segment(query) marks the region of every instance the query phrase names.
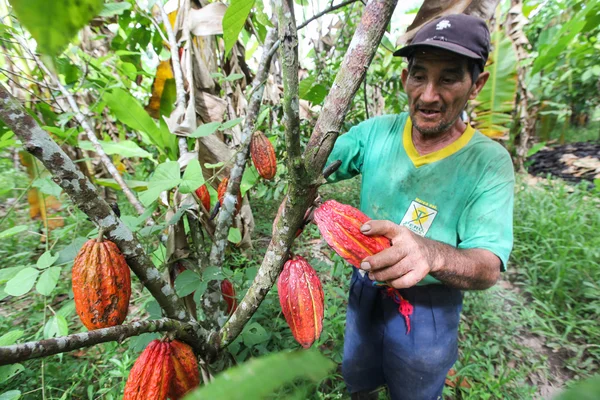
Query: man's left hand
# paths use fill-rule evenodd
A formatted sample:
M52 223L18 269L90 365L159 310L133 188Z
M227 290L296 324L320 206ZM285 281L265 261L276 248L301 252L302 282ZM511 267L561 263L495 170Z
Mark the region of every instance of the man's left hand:
M378 235L384 236L391 240L392 246L374 255L365 258L361 264L361 268L369 273L369 279L386 282L396 289L408 288L414 286L428 274L436 269L440 260L436 250L435 242L417 235L405 227L386 220L370 220L361 227L361 232L367 236Z

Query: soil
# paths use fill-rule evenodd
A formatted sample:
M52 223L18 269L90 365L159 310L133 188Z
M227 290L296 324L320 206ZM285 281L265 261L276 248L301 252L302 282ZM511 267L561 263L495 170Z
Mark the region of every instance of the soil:
M600 179L600 141L593 142L582 142L543 148L539 151L527 159L528 171L531 174L544 177L548 174L558 177L570 182L577 183L583 181L587 181L591 183L596 179Z

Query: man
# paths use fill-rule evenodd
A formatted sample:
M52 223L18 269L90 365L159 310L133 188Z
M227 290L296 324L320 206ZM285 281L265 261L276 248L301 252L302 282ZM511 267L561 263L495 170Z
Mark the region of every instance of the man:
M462 301L462 290L479 290L491 287L505 268L512 246L512 222L514 175L510 156L502 146L466 125L460 117L468 101L476 98L488 79L489 73L483 71L489 51L489 31L483 19L464 15L449 15L430 22L416 34L412 43L394 54L408 58L408 67L402 71L402 80L408 99L409 113L373 118L356 126L337 140L329 161L342 160L342 166L329 180L335 181L362 174L361 210L373 219L362 226L361 231L367 235L383 235L390 239L392 247L363 260L360 270L355 270L351 280L344 348L343 375L353 399L378 398L372 391L386 384L393 400L441 399L446 374L457 359L457 333ZM374 285L375 281L383 282L388 287Z

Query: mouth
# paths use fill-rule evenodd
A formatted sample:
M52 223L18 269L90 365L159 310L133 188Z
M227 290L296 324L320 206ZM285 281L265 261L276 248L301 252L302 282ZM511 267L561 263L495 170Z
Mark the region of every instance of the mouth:
M424 117L429 119L438 117L442 114L441 110L428 108L417 108L417 112Z

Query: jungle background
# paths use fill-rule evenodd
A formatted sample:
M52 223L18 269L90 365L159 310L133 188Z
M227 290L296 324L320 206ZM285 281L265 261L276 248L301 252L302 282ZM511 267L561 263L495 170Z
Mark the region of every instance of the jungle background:
M228 4L206 1L161 2L152 0L24 2L0 0L0 82L66 153L109 203L118 204L122 221L135 235L165 280L172 282L176 296L197 305L196 318L222 327L227 319L221 308L204 307L218 280L230 279L240 302L257 279L270 245L276 211L294 185L289 131L296 129L299 148L305 148L325 109L367 3L293 0L299 40L297 78L297 125L293 127L286 90L294 90L289 71L289 49L282 46L261 74L261 65L275 41L267 32L285 20L267 0L233 0ZM461 12L476 3L489 20L493 48L486 69L492 75L479 97L466 110L473 126L502 143L512 154L517 174L514 222L515 244L507 271L496 286L483 292L466 292L460 330L460 356L447 381L444 396L453 399L513 399L552 398L576 383L597 376L600 366L600 193L600 1L550 0L452 1L430 0L398 3L364 78L351 98L339 133L372 116L406 111L406 98L399 78L406 61L391 55L422 23L444 13ZM52 178L52 174L30 152L6 120L0 126L0 347L86 332L75 312L70 276L73 259L86 239L97 236L97 226ZM227 347L228 356L205 368L217 377L212 385L223 388L218 396L196 398L255 398L263 390L273 398L348 399L340 370L350 266L325 244L316 226L310 223L293 243L293 253L303 255L317 271L323 285L326 303L323 332L311 351L325 357L307 360L294 376L286 376L288 350L299 349L281 313L276 287L267 292ZM130 369L145 345L163 333L147 333L43 358L0 366L0 399L120 399ZM244 195L243 209L232 219L232 208L220 211L221 220L197 205L194 190L206 182L215 205L217 182L236 171L238 175L227 191ZM247 157L247 139L254 129L264 132L275 147L279 166L274 180L262 180ZM164 306L134 276L127 324L165 318ZM319 196L359 207L359 178L319 187ZM173 273L173 259L184 250L196 253L200 267ZM241 385L218 381L219 371L236 366ZM219 252L211 245L225 238L226 247Z

